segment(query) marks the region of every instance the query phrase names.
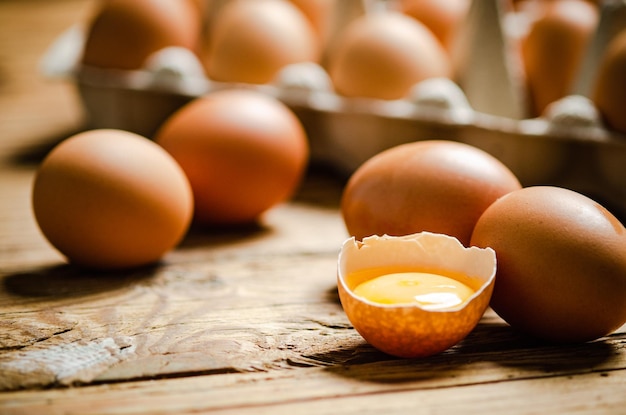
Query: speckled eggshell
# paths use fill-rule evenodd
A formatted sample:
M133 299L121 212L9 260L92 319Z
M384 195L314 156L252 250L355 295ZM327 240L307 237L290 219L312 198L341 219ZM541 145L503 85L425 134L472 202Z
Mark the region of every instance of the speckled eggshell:
M492 249L465 248L454 238L445 235L424 232L400 237L376 236L365 238L361 243L350 237L343 245L338 260L338 291L343 308L354 327L366 341L376 348L391 355L406 358L424 357L444 351L464 339L478 323L488 306L493 287L496 268L495 254ZM451 272L466 276L463 282L476 291L467 303L447 310L426 310L417 305L385 305L372 302L353 294L354 288L363 281L350 278L351 273L366 269L399 266L418 271L447 273Z

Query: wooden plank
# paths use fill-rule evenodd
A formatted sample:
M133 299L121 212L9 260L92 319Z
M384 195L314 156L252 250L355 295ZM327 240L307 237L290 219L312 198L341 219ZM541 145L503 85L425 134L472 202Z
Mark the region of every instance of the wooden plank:
M251 257L244 261L241 257L203 264L199 263L163 265L158 270L121 276L110 290L101 291L102 275L71 275L66 272L60 273L60 285L65 287L73 279L81 284L80 288L58 293L54 291L48 300L18 304L1 313L5 348L0 355L0 371L5 373L2 386L8 389L37 386L57 386L76 382L111 381L186 375L209 372L239 372L262 371L299 366L329 366L384 361L389 358L364 345L362 339L351 327L337 301L334 275L335 255L326 254L314 255L308 254L285 257ZM624 367L624 356L617 352L624 342L624 333L616 333L605 341L569 347L549 347L517 335L490 311L471 336L458 347L439 357L427 360L438 371L451 361L494 360L506 365L543 365L541 371L576 373L594 369L610 370ZM80 357L93 344L105 344L114 340L129 349L123 359L112 359L109 366L82 367L72 376L54 376L55 358L68 345L77 346L70 350ZM24 287L30 293L37 284L30 281L9 281L8 286L19 294ZM517 376L513 370L501 370L498 375L502 381ZM364 367L374 378L379 372L379 367ZM34 368L28 365L37 357L40 365ZM574 365L570 360L572 355L578 356Z
M0 371L4 368L3 388L11 389L36 386L51 386L93 381L115 381L208 373L264 371L279 368L352 364L389 359L367 347L351 327L341 309L336 296L335 270L337 253L334 248L344 236L340 228L336 210L310 209L295 202L275 209L274 232L259 232L264 236L220 241L219 234L190 236L201 239L186 243L164 263L156 267L127 273L91 274L67 266L37 267L3 275L4 293L0 293L0 328ZM498 317L489 312L473 335L451 355L466 359L483 359L492 352L498 354L504 362L522 360L531 350L547 362L564 363L552 354L565 352L559 348L532 349L533 343L512 333ZM66 345L76 345L70 351L81 355L93 345L110 345L111 340L127 349L122 359L112 356L107 365L81 367L71 376L59 379L47 366ZM584 369L596 359L602 360L602 370L623 367L623 361L607 358L623 338L616 333L605 348L603 341L574 350L592 357L582 363ZM328 230L293 246L293 233L303 235L322 229ZM33 362L33 355L42 360L42 365L25 370L14 362ZM506 370L498 375L504 380L515 375ZM372 367L370 373L379 373L378 367ZM330 235L337 240L326 240Z
M626 372L621 370L590 369L584 373L573 375L567 370L560 372L549 372L541 368L512 360L499 362L494 353L494 359L457 361L451 360L444 364L432 364L429 359L417 361L397 360L345 367L317 368L293 368L289 370L273 370L262 373L242 373L213 375L93 386L89 387L37 392L13 392L0 395L0 403L17 414L19 410L35 413L54 413L55 408L74 413L189 413L199 411L223 411L229 413L402 413L407 410L422 408L427 412L455 409L462 413L484 413L488 411L512 413L534 413L540 408L548 413L592 413L618 413L626 402L624 391ZM502 379L502 367L508 363L516 368L517 376ZM535 362L541 366L542 358L534 358ZM434 360L444 361L443 356Z
M8 273L20 269L25 265L31 267L46 264L57 263L62 260L61 256L51 248L40 233L32 214L30 202L32 180L34 171L32 167L0 168L0 274Z
M8 195L4 203L7 213L5 223L10 224L1 252L0 282L0 372L6 371L0 386L11 389L28 386L45 386L90 380L109 368L100 364L93 368L83 367L74 374L59 381L45 366L32 367L25 372L14 362L34 360L29 357L50 349L50 359L54 359L61 346L84 340L85 344L71 350L79 354L92 343L105 344L130 336L134 361L117 368L109 377L146 377L178 372L250 370L249 365L271 365L289 350L290 358L298 353L290 346L275 344L275 331L293 332L280 341L294 343L300 329L321 332L325 326L346 327L347 323L335 297L335 267L338 248L346 235L335 205L337 192L324 192L329 207L325 208L319 194L321 182L338 190L340 184L325 177L306 180L294 202L277 207L268 213L258 227L233 230L193 230L179 248L160 265L133 272L90 273L62 264L59 255L48 246L38 232L28 205L27 193L32 171L25 170L18 173L4 176ZM217 349L215 358L197 359L197 353L207 348ZM12 235L29 235L21 242L10 239ZM254 351L266 354L266 358L250 358ZM35 256L39 261L47 257L50 262L38 265ZM278 352L266 352L273 344ZM206 334L215 326L213 337ZM284 321L272 323L278 317ZM239 348L248 352L238 354ZM329 304L328 296L335 300ZM114 359L109 364L120 363Z

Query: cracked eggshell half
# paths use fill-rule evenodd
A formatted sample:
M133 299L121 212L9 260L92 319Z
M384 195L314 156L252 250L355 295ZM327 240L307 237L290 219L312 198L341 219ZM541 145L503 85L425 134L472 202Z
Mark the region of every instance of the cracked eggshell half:
M442 352L463 340L475 327L487 309L493 289L496 269L496 255L491 248L464 247L456 238L441 234L423 232L399 237L385 235L368 237L361 242L351 238L344 242L338 258L338 291L343 308L354 327L369 344L388 354L405 358L424 357ZM428 310L419 305L383 304L376 303L354 294L354 289L367 278L371 280L372 276L358 278L359 270L378 269L402 269L420 272L429 272L450 276L467 285L475 292L464 304L446 309Z

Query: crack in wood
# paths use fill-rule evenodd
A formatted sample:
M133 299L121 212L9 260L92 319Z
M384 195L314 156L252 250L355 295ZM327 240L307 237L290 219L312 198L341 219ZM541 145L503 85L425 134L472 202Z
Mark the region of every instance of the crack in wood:
M221 368L204 370L193 370L176 372L162 373L151 375L130 377L116 378L96 379L87 383L78 383L71 386L86 386L108 384L122 384L126 383L174 379L188 378L219 375L245 373L245 372L233 367L225 367Z
M23 349L49 340L71 332L76 328L77 323L73 323L68 327L61 328L49 327L44 327L39 323L33 327L15 327L14 325L10 324L6 333L6 339L0 336L0 353L8 352Z

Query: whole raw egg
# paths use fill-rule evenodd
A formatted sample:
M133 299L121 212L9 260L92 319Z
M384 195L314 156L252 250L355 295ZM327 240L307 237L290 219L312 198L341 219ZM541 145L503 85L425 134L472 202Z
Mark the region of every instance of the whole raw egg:
M487 207L502 195L521 187L517 178L507 167L494 157L480 149L466 144L450 141L427 140L400 145L379 153L360 166L348 181L342 197L341 208L344 220L349 233L359 239L372 235L403 235L426 231L450 235L468 246L475 223Z
M592 99L609 127L626 135L626 115L624 111L626 107L626 30L624 30L612 40L606 50L602 59L596 78Z
M290 64L318 60L320 55L320 43L312 24L298 7L285 0L234 0L225 4L216 17L214 22L207 35L208 37L203 54L203 61L209 78L224 82L238 82L258 84L266 83L272 80L279 70Z
M313 27L324 44L328 36L331 29L333 14L339 0L289 0L300 9L313 25Z
M531 113L535 115L541 115L549 104L570 94L588 45L595 30L599 19L598 7L584 0L554 0L543 5L541 14L531 25L526 36L521 39L521 50L532 106Z
M180 164L188 176L194 193L196 221L206 224L236 224L254 221L266 210L290 197L299 183L308 161L308 142L306 134L300 122L291 110L275 98L248 90L222 90L195 100L180 109L167 120L156 135L156 139Z
M174 46L183 47L196 52L200 40L201 16L195 4L190 0L107 0L99 3L99 8L89 25L82 58L82 64L103 68L126 69L139 69L151 54L166 47Z
M356 18L340 33L329 55L329 73L338 94L351 97L365 97L383 99L399 99L407 96L411 88L420 81L430 78L451 76L451 64L443 47L431 31L421 23L413 18L398 12L375 12Z
M470 0L399 0L399 7L400 11L418 20L427 26L440 41L449 52L452 49L457 31L459 27L462 23L468 12L470 4Z
M537 186L514 191L495 201L478 220L470 244L481 247L490 247L495 250L498 263L495 286L491 302L493 310L513 327L541 339L560 342L582 342L596 339L612 332L626 322L626 230L616 217L595 201L576 192L559 187Z
M167 152L150 140L132 133L118 130L92 130L71 137L54 148L39 167L32 189L32 206L36 220L43 234L70 262L83 266L101 269L128 268L156 262L168 251L177 245L185 234L192 218L193 202L190 185L181 168Z

